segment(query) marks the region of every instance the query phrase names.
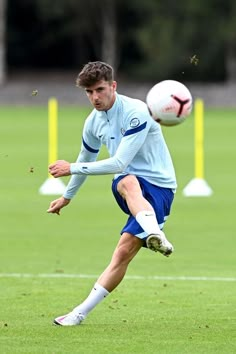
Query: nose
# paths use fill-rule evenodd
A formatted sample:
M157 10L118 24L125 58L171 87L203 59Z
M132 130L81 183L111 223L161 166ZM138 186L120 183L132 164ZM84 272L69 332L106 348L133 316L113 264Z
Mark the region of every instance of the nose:
M96 91L95 90L92 94L92 100L94 101L98 100L98 95Z

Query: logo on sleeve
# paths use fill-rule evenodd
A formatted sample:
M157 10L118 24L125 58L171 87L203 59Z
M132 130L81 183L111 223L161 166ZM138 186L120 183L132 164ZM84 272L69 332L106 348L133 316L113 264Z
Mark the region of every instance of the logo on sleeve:
M130 126L131 128L135 128L139 126L140 124L140 122L138 118L133 118L130 122Z

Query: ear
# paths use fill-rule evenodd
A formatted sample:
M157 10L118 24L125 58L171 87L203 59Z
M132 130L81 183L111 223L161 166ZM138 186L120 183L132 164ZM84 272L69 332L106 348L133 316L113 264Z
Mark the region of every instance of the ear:
M112 86L114 90L115 92L117 88L117 82L115 81L112 82Z

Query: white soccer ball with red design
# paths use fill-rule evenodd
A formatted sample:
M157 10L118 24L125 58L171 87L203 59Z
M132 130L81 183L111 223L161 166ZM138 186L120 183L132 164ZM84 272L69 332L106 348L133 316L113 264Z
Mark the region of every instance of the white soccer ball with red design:
M146 98L146 102L152 117L156 121L162 125L168 126L172 126L177 125L181 123L190 115L192 108L192 96L188 88L183 84L177 81L173 80L165 80L158 83L152 87L148 93Z

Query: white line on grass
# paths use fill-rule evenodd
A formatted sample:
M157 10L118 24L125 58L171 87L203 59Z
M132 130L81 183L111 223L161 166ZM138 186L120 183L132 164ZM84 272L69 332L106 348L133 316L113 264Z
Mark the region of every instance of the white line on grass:
M126 275L124 279L133 280L154 280L187 281L210 281L231 282L236 282L236 277L218 277L196 276L150 276L130 275ZM81 274L75 274L53 273L44 273L39 274L25 273L0 273L0 278L56 278L70 278L74 279L78 278L91 279L97 279L99 275Z

